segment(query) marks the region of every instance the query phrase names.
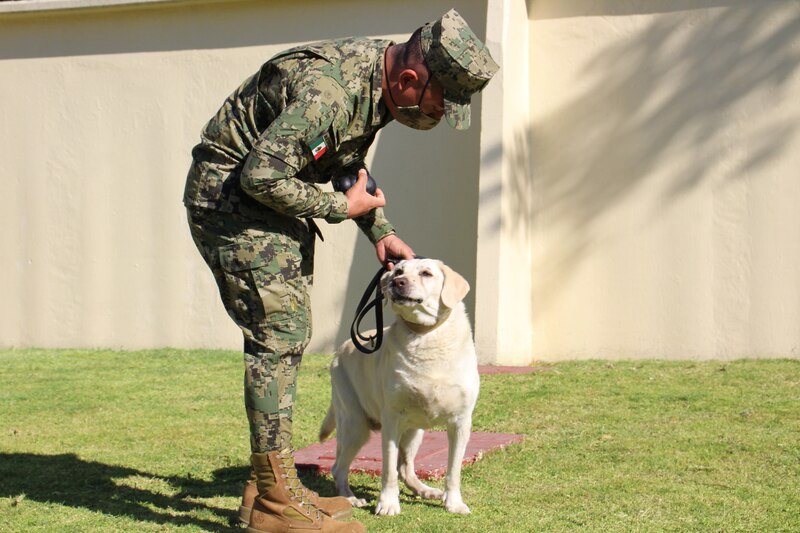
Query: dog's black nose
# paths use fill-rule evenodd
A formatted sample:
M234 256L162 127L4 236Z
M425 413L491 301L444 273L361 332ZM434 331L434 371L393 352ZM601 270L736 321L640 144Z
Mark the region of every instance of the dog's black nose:
M406 278L400 277L396 277L398 278L394 278L392 282L395 287L398 288L403 288L407 285L407 281Z

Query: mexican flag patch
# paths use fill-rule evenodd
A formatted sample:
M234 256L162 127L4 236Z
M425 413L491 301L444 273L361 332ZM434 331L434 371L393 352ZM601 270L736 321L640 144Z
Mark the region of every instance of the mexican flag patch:
M328 147L323 136L311 142L310 146L312 154L314 160L317 160L328 151Z

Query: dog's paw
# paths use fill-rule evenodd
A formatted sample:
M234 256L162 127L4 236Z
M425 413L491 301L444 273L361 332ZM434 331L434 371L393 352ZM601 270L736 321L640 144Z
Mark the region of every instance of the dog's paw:
M444 503L445 509L449 512L459 514L470 514L471 512L469 508L463 501L460 496L456 497L452 497L446 494L444 498Z
M356 496L350 496L352 497L347 497L347 499L353 507L361 508L362 507L366 506L367 502L365 499L354 497Z
M398 496L392 497L381 495L376 506L375 513L376 515L387 516L392 516L400 513L400 504Z
M442 500L444 497L444 493L442 490L431 487L426 486L415 493L416 495L423 499L434 500Z

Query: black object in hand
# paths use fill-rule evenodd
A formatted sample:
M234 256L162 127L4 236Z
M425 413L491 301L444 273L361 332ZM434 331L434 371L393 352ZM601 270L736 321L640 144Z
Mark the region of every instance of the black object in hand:
M351 188L358 180L358 174L356 170L356 173L348 173L332 180L334 190L338 192L345 192ZM368 193L374 196L377 188L377 183L368 172L368 181L366 187Z

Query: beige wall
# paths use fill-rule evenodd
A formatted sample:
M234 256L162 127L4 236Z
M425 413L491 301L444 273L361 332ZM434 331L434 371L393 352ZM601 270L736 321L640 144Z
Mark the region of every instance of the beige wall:
M0 72L3 119L0 123L0 171L5 189L0 204L3 245L0 249L0 346L145 348L163 346L240 348L240 334L223 310L210 275L189 238L181 198L191 148L198 140L201 127L234 88L275 52L298 43L358 34L403 39L421 23L442 15L452 3L420 0L400 3L354 1L186 2L27 13L0 13ZM480 126L480 98L474 127L466 133L443 127L422 134L393 123L382 132L372 151L372 171L388 195L388 214L405 238L421 255L442 258L475 284ZM322 228L327 240L318 247L314 300L315 331L310 351L330 351L346 337L355 303L378 265L371 247L351 222ZM477 0L455 3L479 34L485 31L486 6ZM474 309L473 294L467 304Z
M527 144L521 144L517 132L525 130L530 123L529 104L529 61L527 8L523 0L490 0L488 4L487 27L487 44L502 67L484 92L481 139L480 198L478 214L478 243L476 303L476 344L481 362L501 362L505 364L528 364L533 358L531 278L531 175L528 162L529 152Z
M439 16L454 4L486 41L502 69L473 107L474 127L461 133L442 127L423 134L394 124L382 131L371 154L372 171L388 194L388 214L418 253L444 259L468 278L473 288L466 304L475 318L475 337L481 361L512 364L571 358L711 358L800 356L800 181L795 178L800 164L800 4L793 1L706 0L702 1L474 0L461 2L275 1L125 2L121 0L64 0L34 4L65 7L114 3L116 7L13 13L0 4L0 70L3 119L0 123L0 170L7 193L0 200L0 223L5 230L0 255L0 346L239 347L240 335L223 311L210 276L189 239L180 200L190 151L205 121L234 87L276 51L301 42L351 35L403 38L421 22ZM322 227L327 240L318 248L314 299L315 333L310 350L328 352L345 337L356 300L377 266L368 243L350 223Z
M633 2L534 0L530 5L531 125L518 133L530 140L534 194L533 331L536 358L548 359L613 357L713 358L799 356L800 336L800 134L800 3L792 1L723 1Z

